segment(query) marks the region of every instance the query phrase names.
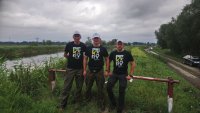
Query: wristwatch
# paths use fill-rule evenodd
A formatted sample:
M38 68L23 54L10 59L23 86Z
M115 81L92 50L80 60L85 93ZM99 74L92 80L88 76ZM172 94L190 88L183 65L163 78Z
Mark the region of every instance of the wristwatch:
M110 71L106 69L105 71L109 72Z

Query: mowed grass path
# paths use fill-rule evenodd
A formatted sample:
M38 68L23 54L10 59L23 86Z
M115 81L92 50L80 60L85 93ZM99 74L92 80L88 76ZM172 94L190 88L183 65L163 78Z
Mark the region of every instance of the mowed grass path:
M174 104L173 113L199 113L200 111L200 92L199 90L195 88L180 76L170 69L164 62L145 53L140 49L136 47L137 48L132 48L131 52L134 56L137 65L135 71L135 75L142 76L152 77L163 78L172 77L173 79L180 80L180 84L175 84L174 87ZM127 102L127 108L128 112L129 110L133 112L134 113L167 113L167 84L165 83L154 82L150 81L136 80L132 83L129 83L127 91L126 104Z
M44 68L41 69L39 68L29 73L27 70L22 67L15 73L12 74L12 76L7 78L5 75L6 73L3 68L0 68L0 104L0 111L3 113L56 113L59 111L56 107L59 101L59 97L63 86L63 74L59 73L57 75L57 85L55 90L52 94L47 84L48 72L47 73L48 68L62 68L65 64L65 60L61 59L53 64L46 64ZM142 76L162 78L166 78L169 76L173 77L173 79L180 80L180 84L174 84L174 100L173 113L200 113L200 91L195 88L180 76L173 71L162 61L146 53L138 47L128 47L129 50L133 55L137 65L135 69L134 75L138 76ZM125 105L125 113L167 113L167 84L165 83L156 82L139 80L135 80L131 83L129 82L126 90ZM83 96L83 101L77 104L72 104L73 97L75 90L75 83L74 83L69 100L68 105L64 113L98 113L99 110L96 103L97 102L96 97L97 93L96 84L94 83L92 91L93 93L93 97L91 102L85 102L84 99L85 85L84 83L82 98ZM118 97L118 84L115 85L114 92ZM107 101L107 92L105 91ZM31 84L27 82L28 80ZM107 105L108 107L108 100Z

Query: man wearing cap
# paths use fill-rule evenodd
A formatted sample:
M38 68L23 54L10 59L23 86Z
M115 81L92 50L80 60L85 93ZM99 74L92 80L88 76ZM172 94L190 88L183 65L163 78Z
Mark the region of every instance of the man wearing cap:
M59 105L60 110L64 110L65 106L66 107L69 95L70 95L70 91L73 83L74 78L76 82L76 89L77 87L76 93L74 98L74 102L76 102L80 101L80 98L83 84L84 80L83 71L83 58L86 48L85 44L81 42L80 43L81 36L79 32L77 31L76 30L73 36L74 41L67 43L65 48L64 57L66 57L68 62L67 65L66 72L64 80L64 87L60 97L61 101Z
M93 84L93 83L95 79L98 91L98 101L97 101L101 111L104 111L105 109L105 100L104 85L105 81L104 74L104 68L103 70L104 62L104 58L106 62L106 68L105 75L107 75L108 64L109 62L108 53L106 48L100 45L101 41L100 36L98 33L95 33L93 36L92 41L93 39L93 45L89 47L87 47L86 52L84 58L84 72L83 74L85 77L86 75L86 98L88 101L90 100L92 95L91 96L91 91ZM87 77L86 74L87 64L88 62L88 67L89 69L87 75ZM89 63L88 61L89 58Z
M135 66L135 63L133 58L130 52L124 50L124 46L122 41L118 41L116 45L116 47L117 49L111 52L109 58L109 66L110 68L110 64L113 60L114 66L114 68L112 74L110 71L109 76L109 77L107 85L107 89L108 95L110 102L110 107L109 111L111 111L115 109L117 106L117 113L122 113L124 107L125 91L127 84L127 79L129 79L131 78L130 75L133 75L134 70ZM117 101L116 103L115 95L113 93L113 88L117 81L119 81L119 91L118 102ZM130 71L128 76L128 74L128 63L130 63ZM117 104L117 102L118 103L118 107ZM109 72L109 67L108 70Z

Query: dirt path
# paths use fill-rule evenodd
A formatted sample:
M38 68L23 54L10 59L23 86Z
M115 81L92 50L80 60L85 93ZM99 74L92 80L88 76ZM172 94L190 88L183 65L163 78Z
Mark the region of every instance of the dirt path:
M182 63L176 61L169 58L164 57L167 61L183 69L184 70L185 70L195 76L200 78L200 70L194 67L189 66Z
M171 67L177 72L181 75L193 85L197 88L200 89L200 78L197 77L192 74L177 66L169 62L167 64Z
M182 76L193 85L197 88L200 89L200 70L196 68L192 67L186 65L181 63L169 58L162 56L155 52L151 51L147 51L147 52L159 57L160 57L166 60L168 65Z

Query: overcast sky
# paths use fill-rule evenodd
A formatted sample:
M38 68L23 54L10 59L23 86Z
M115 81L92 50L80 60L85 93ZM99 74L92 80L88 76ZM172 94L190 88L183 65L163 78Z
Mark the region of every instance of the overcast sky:
M82 41L86 41L87 37L91 37L93 33L98 32L101 36L102 39L107 41L115 38L123 41L130 42L134 41L141 42L156 42L154 31L158 29L160 25L166 23L170 21L172 17L176 17L181 11L185 5L190 3L191 0L0 0L0 41L35 41L38 36L39 41L45 40L60 41L67 41L72 40L73 31L78 30L82 35Z

